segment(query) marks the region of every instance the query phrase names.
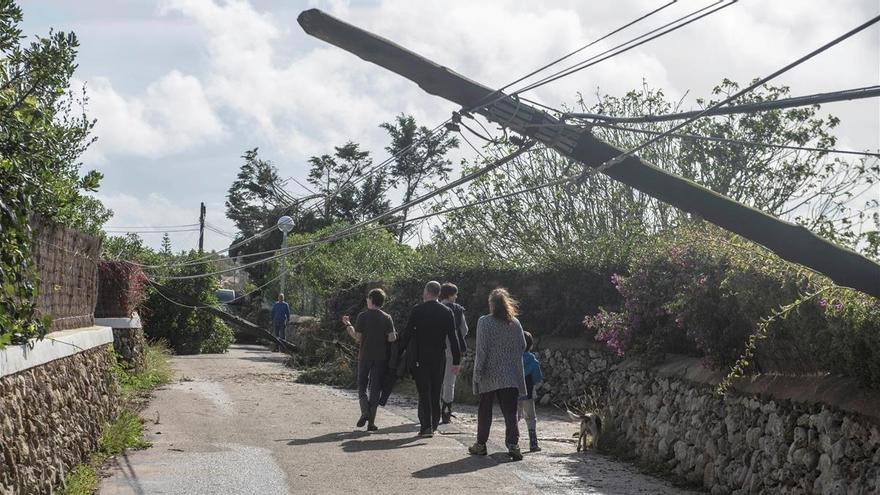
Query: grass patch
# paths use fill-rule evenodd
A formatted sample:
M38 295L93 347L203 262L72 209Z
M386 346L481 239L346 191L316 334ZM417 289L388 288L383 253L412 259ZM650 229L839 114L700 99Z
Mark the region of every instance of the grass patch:
M124 399L134 399L149 393L157 387L169 383L173 376L170 361L171 352L163 342L147 343L145 350L145 365L143 370L136 372L127 368L122 364L118 362L113 366L113 371L120 385Z
M143 424L140 418L134 413L129 410L124 410L117 418L114 422L110 423L105 429L99 443L99 453L107 457L121 454L127 449L131 448L138 449L148 448L152 445L143 439Z
M91 464L83 464L78 466L68 473L65 479L65 487L63 491L63 495L91 495L96 491L99 481L97 469Z
M152 445L144 439L143 423L135 411L145 400L152 390L159 386L170 382L173 375L170 365L170 352L166 346L161 343L150 343L146 345L144 370L136 372L127 368L117 361L113 365L111 369L119 384L124 405L122 411L114 421L105 425L99 443L98 451L92 455L88 463L82 464L69 471L65 477L65 485L61 493L65 495L93 495L97 490L100 478L99 473L104 463L108 458L121 454L129 449L144 449Z

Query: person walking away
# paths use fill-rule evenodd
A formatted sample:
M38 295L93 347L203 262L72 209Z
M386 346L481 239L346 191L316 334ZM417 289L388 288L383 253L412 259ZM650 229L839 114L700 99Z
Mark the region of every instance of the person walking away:
M362 427L367 424L367 431L378 431L375 420L383 383L383 379L388 363L388 349L387 342L393 342L397 337L391 316L381 310L386 298L386 293L381 289L376 288L369 291L366 299L367 309L358 315L353 326L348 315L341 317L347 333L360 344L359 348L357 382L359 402L361 414L356 427Z
M456 334L461 355L465 355L467 350L466 337L469 331L465 317L465 308L456 302L458 291L457 286L448 282L441 285L440 299L443 304L452 310L455 321ZM457 375L452 370L451 343L447 342L446 357L446 365L441 396L441 424L449 424L454 416L452 409L454 398L454 392Z
M526 386L526 395L519 398L519 418L524 418L528 429L529 439L529 448L530 452L539 452L541 449L538 444L536 429L536 413L534 389L543 381L543 377L540 364L535 354L531 352L534 344L533 336L528 332L524 332L525 343L526 347L522 357Z
M273 306L271 312L271 317L273 324L273 334L278 340L286 340L285 330L290 317L290 309L288 304L285 300L284 294L279 294L276 302ZM276 342L276 352L280 348Z
M440 399L446 363L446 345L450 345L453 374L458 374L460 370L461 354L455 328L455 320L452 310L440 303L439 298L441 287L437 281L429 281L423 291L423 302L412 309L405 330L401 333L399 345L409 353L410 342L414 342L415 357L410 356L406 359L413 362L411 370L414 376L418 393L418 415L421 426L419 436L430 438L437 429L440 422Z
M468 451L473 455L487 455L487 445L492 421L493 405L497 399L505 421L505 442L508 449L508 455L514 460L522 460L523 456L518 445L519 435L517 416L517 406L518 398L527 393L523 365L523 355L526 345L523 329L516 317L518 313L517 301L512 298L506 289L498 288L490 293L488 302L490 314L481 316L477 324L475 358L473 381L474 393L479 396L477 441Z

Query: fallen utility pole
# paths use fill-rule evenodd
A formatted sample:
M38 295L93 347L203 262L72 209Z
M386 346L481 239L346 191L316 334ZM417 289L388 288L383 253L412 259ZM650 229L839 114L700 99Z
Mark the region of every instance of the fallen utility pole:
M148 282L165 297L169 298L173 297L185 305L188 305L194 309L206 311L216 316L237 329L262 337L267 338L275 342L286 353L290 355L299 351L296 345L284 339L280 339L264 328L239 316L234 315L219 308L209 305L189 295L152 281Z
M416 83L425 91L458 104L520 134L529 136L568 157L595 169L625 152L598 139L582 128L566 124L548 113L464 77L392 42L333 17L317 9L309 9L299 15L298 22L307 33L400 75ZM601 173L667 203L762 245L789 261L803 265L827 276L839 285L853 288L876 297L880 297L880 265L853 251L836 245L814 234L806 228L779 219L714 192L691 181L665 171L635 156L629 155Z

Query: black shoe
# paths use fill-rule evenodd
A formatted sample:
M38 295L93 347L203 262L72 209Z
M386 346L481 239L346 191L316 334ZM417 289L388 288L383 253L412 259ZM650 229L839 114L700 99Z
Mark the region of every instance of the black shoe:
M487 455L487 449L485 444L476 443L468 448L468 452L472 455L476 455L483 456Z
M367 424L368 418L369 420L368 415L362 415L357 422L356 425L358 428L363 427Z
M452 403L443 402L441 408L441 424L450 424L452 416Z
M375 424L375 420L377 412L378 406L375 406L370 408L368 419L368 426L367 431L377 431L378 427Z
M538 452L543 450L539 447L537 437L536 430L529 430L529 448L530 452Z
M433 431L429 429L424 429L419 432L418 436L421 437L425 438L429 438L433 437Z
M508 446L508 454L513 461L519 461L523 460L523 455L517 445Z

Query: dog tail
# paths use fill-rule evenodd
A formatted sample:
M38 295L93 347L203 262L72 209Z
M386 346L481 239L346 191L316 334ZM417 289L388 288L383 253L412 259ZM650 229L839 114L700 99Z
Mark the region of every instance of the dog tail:
M575 413L574 413L568 409L566 409L566 411L570 419L575 422L579 422L583 419L582 418L581 416Z

